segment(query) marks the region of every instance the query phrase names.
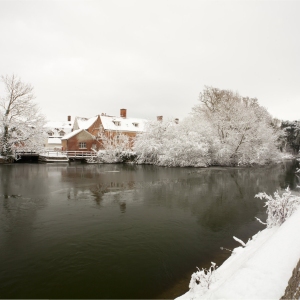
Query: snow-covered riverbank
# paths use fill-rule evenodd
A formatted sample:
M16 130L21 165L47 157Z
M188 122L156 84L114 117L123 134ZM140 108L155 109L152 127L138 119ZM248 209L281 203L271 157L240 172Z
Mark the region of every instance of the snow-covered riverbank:
M279 299L283 296L293 271L299 260L300 256L300 236L299 232L300 224L300 207L296 212L284 223L279 227L275 227L261 231L246 243L246 247L239 247L234 250L230 258L225 261L215 272L214 278L209 290L204 290L197 284L192 292L192 290L177 298L178 300L191 299Z

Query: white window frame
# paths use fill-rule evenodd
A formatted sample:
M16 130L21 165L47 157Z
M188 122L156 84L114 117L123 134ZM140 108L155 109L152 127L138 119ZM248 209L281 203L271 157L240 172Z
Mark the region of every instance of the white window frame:
M86 142L79 142L79 149L86 149L87 147L86 146Z

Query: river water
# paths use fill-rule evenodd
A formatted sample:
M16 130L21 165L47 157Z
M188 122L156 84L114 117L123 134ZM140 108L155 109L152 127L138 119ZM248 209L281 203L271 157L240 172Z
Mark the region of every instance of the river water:
M0 298L87 298L173 298L187 291L191 274L198 268L209 267L212 260L219 265L231 254L219 247L233 248L239 246L231 236L235 236L245 241L265 226L256 221L255 217L266 219L264 201L254 198L255 193L264 191L270 194L289 185L294 190L299 182L294 172L299 162L290 161L277 165L258 168L167 168L151 166L121 165L56 164L22 164L0 165Z

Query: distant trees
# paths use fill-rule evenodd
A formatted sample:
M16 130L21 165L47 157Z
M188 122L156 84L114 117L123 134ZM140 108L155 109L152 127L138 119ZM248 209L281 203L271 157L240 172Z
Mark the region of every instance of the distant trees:
M300 121L283 121L281 125L281 127L283 130L283 134L281 137L281 147L285 150L291 150L294 154L298 154L300 149Z
M7 157L13 156L13 150L19 147L28 147L33 150L41 147L43 142L43 125L45 124L45 120L44 116L40 114L37 104L32 101L34 100L33 87L29 84L24 84L17 76L13 75L11 76L2 76L1 78L4 85L5 95L0 97L0 155Z
M145 133L138 136L134 147L139 157L139 162L170 166L197 166L220 165L242 165L265 164L278 158L279 152L277 147L280 130L266 109L260 106L255 98L242 97L237 93L212 87L205 87L204 91L200 93L199 98L200 103L193 107L191 116L179 124L172 122L156 122L150 123Z

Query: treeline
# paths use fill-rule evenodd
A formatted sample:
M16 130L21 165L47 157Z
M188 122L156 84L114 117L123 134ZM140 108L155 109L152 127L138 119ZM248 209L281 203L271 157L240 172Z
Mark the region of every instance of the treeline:
M165 166L187 166L204 167L216 165L229 166L263 165L279 160L284 134L280 127L280 122L272 117L264 107L260 106L256 98L243 97L237 93L229 90L223 90L212 87L205 87L199 98L199 103L193 107L190 116L178 124L173 121L157 121L149 123L146 131L138 136L135 143L134 149L137 154L137 162Z

